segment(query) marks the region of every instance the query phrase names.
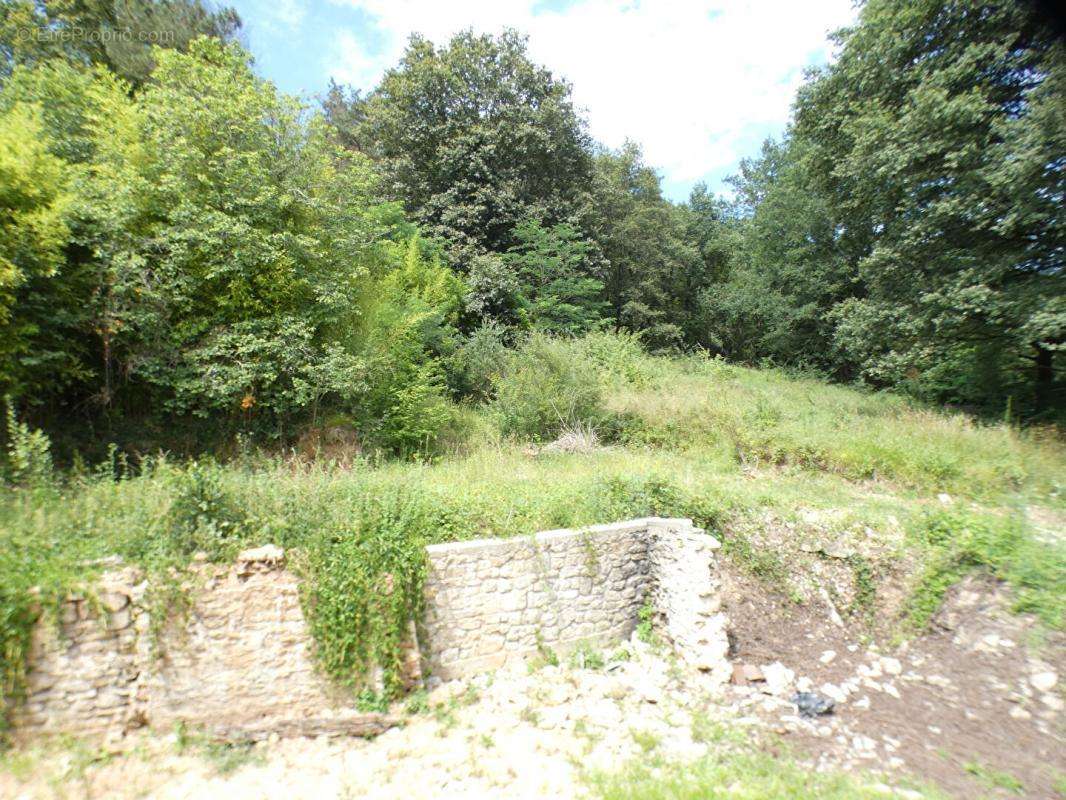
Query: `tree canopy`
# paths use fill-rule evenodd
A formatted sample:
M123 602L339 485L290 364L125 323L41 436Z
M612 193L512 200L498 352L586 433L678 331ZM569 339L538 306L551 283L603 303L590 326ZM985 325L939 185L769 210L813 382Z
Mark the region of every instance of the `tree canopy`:
M78 3L14 0L0 10L0 392L59 437L120 440L130 447L170 446L204 428L288 440L322 423L353 427L366 446L403 453L423 451L454 422L452 400L488 400L499 349L545 333L562 337L606 329L629 332L657 351L702 348L738 362L768 362L965 406L981 413L1061 422L1066 405L1062 352L1066 345L1066 57L1062 41L1028 5L957 0L866 0L853 27L837 33L838 58L810 75L796 97L792 125L742 164L722 196L698 185L684 203L666 198L660 177L634 141L614 150L592 141L567 82L531 60L522 35L460 33L441 46L414 35L399 63L368 93L331 82L316 108L283 94L261 77L235 37L241 22L234 12L195 0L131 0ZM123 35L65 36L74 29Z
M581 207L591 172L590 143L584 122L572 105L570 86L528 59L524 38L512 30L495 37L464 32L457 35L441 48L418 36L413 36L398 67L386 73L379 86L367 99L361 139L380 164L389 196L399 199L428 234L444 242L453 266L465 272L474 255L505 251L515 243L514 228L532 217L550 225L572 220Z
M863 9L859 26L840 34L841 58L803 89L797 104L796 138L810 146L808 161L812 179L831 210L848 262L853 263L864 292L834 310L837 344L868 378L883 383L911 382L940 396L979 401L981 395L1016 393L1027 383L1025 361L1043 361L1066 340L1063 262L1066 228L1066 77L1063 44L1020 4L939 3L927 1L902 4L870 1ZM1036 387L1046 393L1048 375L1040 375Z

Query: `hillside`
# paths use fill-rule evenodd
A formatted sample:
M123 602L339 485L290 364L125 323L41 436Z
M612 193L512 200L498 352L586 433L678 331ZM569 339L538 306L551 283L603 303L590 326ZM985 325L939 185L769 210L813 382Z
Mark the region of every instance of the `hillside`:
M349 649L338 619L387 644L410 606L384 605L374 590L386 570L413 596L420 590L423 544L472 538L522 536L534 531L652 515L691 517L720 539L743 603L762 607L749 621L735 620L741 656L751 646L768 661L801 658L803 630L834 634L829 616L842 618L842 641L879 642L886 652L908 640L918 652L946 593L959 581L1004 581L997 605L1039 620L1023 645L1032 659L1061 664L1064 618L1066 450L1053 432L983 424L963 415L932 410L898 396L842 387L776 370L743 368L702 356L663 358L643 355L630 339L600 336L583 340L542 342L521 352L541 392L522 382L526 407L483 405L466 409L450 453L425 463L376 462L323 429L321 449L273 457L248 451L225 464L148 459L135 469L116 462L5 493L1 512L6 685L17 685L28 604L61 597L114 555L170 579L156 601L181 614L182 572L197 551L213 562L228 562L242 548L270 543L304 554L301 570L321 665L338 680L356 685L368 664ZM570 414L555 440L500 432L537 419L545 410ZM652 797L649 778L636 773L624 791L616 778L598 777L609 796ZM728 762L706 765L706 780L719 781L723 770L768 768ZM975 778L960 767L943 779L955 790ZM1009 753L987 769L1009 770ZM958 765L988 753L957 753ZM523 368L511 367L512 379L525 382Z

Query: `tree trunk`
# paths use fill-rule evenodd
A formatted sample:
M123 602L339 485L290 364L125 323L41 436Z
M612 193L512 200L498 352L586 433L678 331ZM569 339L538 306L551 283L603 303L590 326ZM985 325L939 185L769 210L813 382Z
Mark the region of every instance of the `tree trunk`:
M1039 344L1035 344L1036 353L1035 396L1035 411L1039 413L1046 411L1050 407L1054 376L1053 365L1053 351L1044 347Z

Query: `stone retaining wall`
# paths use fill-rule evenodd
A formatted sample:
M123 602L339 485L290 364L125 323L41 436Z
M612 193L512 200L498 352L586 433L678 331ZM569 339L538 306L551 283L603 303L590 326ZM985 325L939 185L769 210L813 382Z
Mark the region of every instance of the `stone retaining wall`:
M316 669L300 603L297 576L283 568L280 560L273 564L261 561L241 561L237 566L207 579L181 629L165 631L161 657L146 666L145 718L152 726L171 727L180 719L191 725L236 727L253 723L258 725L263 717L284 717L320 714L322 709L342 708L351 698L340 693Z
M142 604L146 586L137 570L125 569L104 574L98 588L97 603L74 596L61 606L57 623L42 621L36 626L30 648L27 701L16 708L15 727L17 731L38 732L105 733L137 726L141 721L136 712L145 697L143 686L144 665L149 657L148 616Z
M656 613L658 630L669 640L680 657L694 667L711 673L716 681L723 683L729 679L727 617L721 609L720 582L715 565L714 551L721 546L717 540L694 527L690 520L656 520L651 524L655 535L650 537L648 562L650 573L654 576L652 605Z
M179 721L229 731L277 726L292 729L293 719L335 720L354 713L350 695L338 691L315 670L295 576L284 568L284 552L270 545L246 552L230 567L195 565L192 608L153 642L145 600L146 585L135 569L116 570L103 576L95 602L73 596L63 606L58 626L42 622L33 633L27 700L14 714L15 728L24 736L52 732L113 734L142 724L166 730ZM496 667L513 658L525 658L547 649L561 653L581 642L607 646L630 635L642 606L650 603L660 630L684 659L722 681L727 675L725 617L719 610L713 551L719 544L688 521L651 518L583 529L542 532L528 537L453 543L428 547L429 571L425 586L425 615L413 639L408 678L417 679L420 665L437 677L449 678Z

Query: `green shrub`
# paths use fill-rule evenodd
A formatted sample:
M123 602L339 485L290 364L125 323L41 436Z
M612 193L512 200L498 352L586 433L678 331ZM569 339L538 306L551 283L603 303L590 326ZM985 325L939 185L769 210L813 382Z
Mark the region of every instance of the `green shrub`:
M494 323L490 323L478 328L467 337L448 361L447 370L450 385L455 393L479 403L491 400L496 382L505 370L509 353L506 346L504 328Z
M379 304L369 316L362 355L366 363L362 392L354 393L349 413L357 420L361 443L369 449L402 456L432 451L439 433L451 419L452 409L445 392L444 376L439 361L428 352L425 328L437 326L432 313L421 308L413 301L406 303L391 299Z
M188 556L198 551L206 552L212 560L235 556L240 527L246 522L245 516L236 500L225 484L226 469L214 463L194 461L174 475L175 494L166 518L167 538L161 542L169 551L169 555Z
M39 430L29 428L26 424L18 420L11 398L6 399L6 409L7 456L2 475L6 481L14 485L25 486L38 486L48 482L52 476L51 442L46 434Z
M500 420L502 433L541 440L555 438L561 431L583 425L597 425L605 415L602 405L602 391L596 368L573 340L556 339L536 333L526 338L509 357L504 374L497 380L494 407Z
M317 531L302 554L302 600L309 628L315 641L317 659L326 672L344 686L377 691L366 683L375 666L382 669L385 697L395 696L399 688L405 640L410 621L419 617L426 566L425 544L435 529L436 512L427 494L402 484L382 487L357 499L356 506Z
M641 343L639 334L625 331L593 331L575 341L575 344L588 361L593 364L604 383L617 383L643 387L649 383L651 376L651 369L648 356Z
M428 453L434 450L439 434L451 421L453 409L444 394L442 377L437 363L431 361L419 363L413 360L404 361L401 355L395 362L380 361L373 370L370 379L371 384L358 409L358 416L363 443L371 449L402 456Z
M10 705L22 698L25 686L26 659L28 655L33 625L36 619L27 586L21 583L17 585L9 585L6 581L0 585L0 746L7 726L6 712Z

